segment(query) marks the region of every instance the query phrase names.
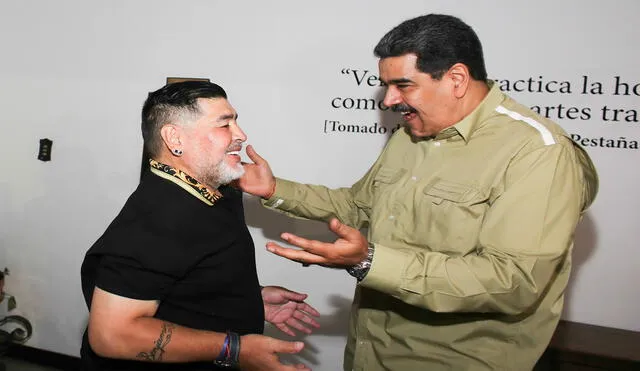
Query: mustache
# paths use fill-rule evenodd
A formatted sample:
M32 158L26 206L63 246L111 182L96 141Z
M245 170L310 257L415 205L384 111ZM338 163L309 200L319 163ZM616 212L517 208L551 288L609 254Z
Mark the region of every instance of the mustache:
M401 104L396 104L390 107L393 112L410 113L416 113L417 111L416 109L406 104L400 103Z
M227 148L227 152L236 151L241 151L243 147L242 143L233 143Z

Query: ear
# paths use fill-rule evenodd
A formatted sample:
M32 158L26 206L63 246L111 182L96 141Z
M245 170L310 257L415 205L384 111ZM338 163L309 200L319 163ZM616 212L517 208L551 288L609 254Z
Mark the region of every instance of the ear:
M471 78L468 67L461 63L455 63L447 72L447 77L451 80L453 87L453 91L456 98L462 98L465 94L468 88Z
M182 144L182 132L181 128L175 125L171 124L165 124L160 130L160 134L166 147L169 152L171 152L175 149L181 150Z

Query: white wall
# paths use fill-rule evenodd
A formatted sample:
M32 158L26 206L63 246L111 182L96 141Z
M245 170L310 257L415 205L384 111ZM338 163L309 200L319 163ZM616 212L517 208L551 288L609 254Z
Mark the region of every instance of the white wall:
M79 270L85 252L104 230L138 182L141 144L138 115L147 92L161 87L169 76L206 77L226 88L252 145L268 159L277 175L298 180L335 186L348 185L366 172L388 135L324 132L324 120L338 120L345 124L380 124L391 129L400 119L376 110L332 109L333 97L381 98L380 88L356 84L353 71L377 75L377 62L371 50L382 35L400 21L427 12L445 12L460 16L475 28L483 42L490 77L503 80L534 79L569 81L571 94L513 92L513 97L529 105L564 105L591 109L590 120L558 120L568 131L586 137L602 137L638 142L638 95L624 97L611 95L615 75L634 85L640 83L637 67L640 32L636 26L640 1L545 1L530 2L457 0L389 2L328 0L314 3L295 1L149 1L24 0L0 2L0 127L3 137L0 149L0 267L10 267L6 290L18 296L18 312L31 319L36 332L27 345L77 356L87 314L80 291ZM576 265L564 317L571 320L640 331L640 301L637 242L640 202L634 191L640 187L637 169L639 150L587 147L601 174L601 193L579 229L575 254ZM268 254L262 246L285 231L331 240L323 224L291 220L267 211L249 197L246 207L247 219L256 243L259 268L263 284L279 284L311 294L310 302L324 313L323 328L307 339L309 350L302 356L317 370L339 370L354 280L341 271L300 266ZM582 75L603 83L603 95L584 95L578 92ZM598 111L605 105L623 109L629 122L605 122ZM41 162L36 159L39 138L53 139L52 162Z

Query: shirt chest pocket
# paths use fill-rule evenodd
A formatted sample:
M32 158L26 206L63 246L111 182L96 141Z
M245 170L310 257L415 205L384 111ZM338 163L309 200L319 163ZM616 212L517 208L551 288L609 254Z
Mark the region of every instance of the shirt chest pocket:
M440 180L427 187L422 191L431 201L434 205L439 205L446 201L457 204L474 204L486 201L486 197L477 188L462 184L442 180Z
M425 222L429 237L433 242L434 250L454 252L461 254L465 254L475 248L484 216L488 208L488 198L487 193L473 186L444 180L439 180L424 188L421 208L422 214L427 218Z
M376 174L374 178L374 187L386 184L394 183L398 181L406 171L405 169L392 168L386 167L381 167Z
M397 183L402 177L406 173L406 169L391 168L385 167L381 167L374 177L373 184L373 188L375 196L379 198L383 194L389 191L394 188L393 185Z

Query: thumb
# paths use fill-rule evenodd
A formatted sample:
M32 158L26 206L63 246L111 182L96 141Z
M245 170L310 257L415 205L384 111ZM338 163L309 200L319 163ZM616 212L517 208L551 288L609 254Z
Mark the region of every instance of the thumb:
M296 301L302 301L306 299L308 295L306 294L296 292L288 290L288 291L283 292L283 295L285 299Z
M274 341L274 346L273 350L277 353L285 353L294 354L300 352L304 347L304 343L299 341L293 342L286 341L273 339Z
M334 218L330 220L329 225L330 230L340 237L344 238L348 236L351 232L356 230L341 222L336 218Z

